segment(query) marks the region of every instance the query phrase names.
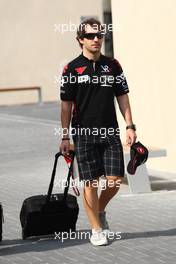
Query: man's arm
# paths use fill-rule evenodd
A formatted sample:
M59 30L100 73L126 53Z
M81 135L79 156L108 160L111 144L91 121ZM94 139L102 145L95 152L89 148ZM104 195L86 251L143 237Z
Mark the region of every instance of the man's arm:
M61 123L63 131L63 138L69 138L69 129L71 117L72 103L72 101L62 101L61 104Z
M61 117L62 133L62 141L60 146L60 150L64 155L66 152L67 156L69 154L70 142L68 138L69 138L69 129L71 117L72 103L72 101L62 101L61 104ZM65 139L64 141L63 139L64 137Z
M124 120L125 120L127 125L131 125L133 123L132 118L131 108L130 105L129 98L127 94L122 95L115 98L117 98L117 103L118 101L119 108L123 116Z
M126 94L122 94L124 95L116 96L120 111L122 114L127 126L133 124L132 115L129 99L128 95ZM137 136L136 137L136 132L132 129L127 129L126 132L126 143L131 146L134 142L135 143Z
M64 67L63 72L61 78L60 96L61 102L61 114L62 134L62 141L60 147L60 151L64 154L69 154L70 145L69 136L70 136L69 129L71 119L72 109L72 105L75 99L76 95L77 88L77 84L72 82L70 78L75 75L74 69L75 68L71 67L71 63L69 63Z

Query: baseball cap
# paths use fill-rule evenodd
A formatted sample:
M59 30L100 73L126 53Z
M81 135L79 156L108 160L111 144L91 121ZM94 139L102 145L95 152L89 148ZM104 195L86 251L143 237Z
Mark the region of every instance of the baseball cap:
M147 161L148 157L148 150L142 143L138 141L132 145L131 144L130 153L130 160L127 166L127 172L132 175L135 174L137 167L143 164Z

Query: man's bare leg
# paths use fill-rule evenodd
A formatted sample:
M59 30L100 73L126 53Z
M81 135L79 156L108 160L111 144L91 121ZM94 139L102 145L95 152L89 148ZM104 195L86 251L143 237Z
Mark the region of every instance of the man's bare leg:
M96 178L96 180L86 182L85 185L83 195L83 201L86 212L92 229L97 229L101 228L101 224L100 224L98 212L99 208L98 191L97 193L98 188L99 178Z
M107 181L106 182L106 188L103 189L100 194L98 204L99 202L99 212L100 212L104 211L106 206L112 198L113 198L120 188L120 184L122 181L122 177L118 176L106 176Z

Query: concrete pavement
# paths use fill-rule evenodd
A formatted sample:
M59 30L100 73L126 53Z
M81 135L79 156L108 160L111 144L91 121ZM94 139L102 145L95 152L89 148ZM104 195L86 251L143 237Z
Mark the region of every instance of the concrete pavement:
M148 263L153 264L166 263L168 264L175 263L176 251L176 229L175 225L176 221L175 211L176 207L176 198L175 183L167 184L167 188L160 178L160 186L156 181L152 183L153 192L144 194L130 195L127 184L122 184L121 188L119 192L109 205L107 209L107 215L112 231L120 233L121 239L114 238L110 240L110 244L105 247L94 247L89 243L89 239L79 239L78 236L81 232L90 232L90 228L84 210L82 202L82 197L78 197L80 211L77 226L77 239L68 239L63 242L53 236L42 238L34 238L23 241L21 238L21 228L19 218L20 211L23 200L29 196L46 193L48 187L54 159L54 155L58 150L60 137L54 133L60 126L59 118L60 114L60 110L57 103L49 103L41 105L36 104L5 107L0 107L0 135L1 139L0 148L0 200L3 205L5 222L3 228L3 240L0 246L0 264L38 264L75 263L84 264L96 262L97 263L143 264ZM65 178L64 171L67 167L60 161L56 180ZM54 191L59 191L56 187ZM69 192L73 193L72 188Z

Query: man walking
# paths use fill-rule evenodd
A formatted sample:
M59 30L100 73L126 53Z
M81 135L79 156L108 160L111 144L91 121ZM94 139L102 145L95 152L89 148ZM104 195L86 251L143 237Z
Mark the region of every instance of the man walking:
M60 94L61 101L61 119L63 131L62 141L59 150L66 154L69 152L70 144L70 133L69 129L71 121L72 134L79 172L79 177L84 183L83 201L85 208L92 230L92 235L89 241L95 246L108 244L108 235L110 228L106 218L106 213L105 208L114 195L118 192L124 173L124 166L123 151L119 133L119 128L114 103L114 97L117 101L121 112L126 123L126 141L130 147L136 140L135 126L133 123L129 99L127 93L129 92L128 85L121 66L119 62L113 58L106 57L100 53L104 35L104 28L98 20L92 18L86 20L80 24L77 33L77 39L82 51L79 56L64 67L62 78ZM99 197L97 192L98 186L95 182L98 183L100 176L105 176L106 182L106 188L103 188Z

